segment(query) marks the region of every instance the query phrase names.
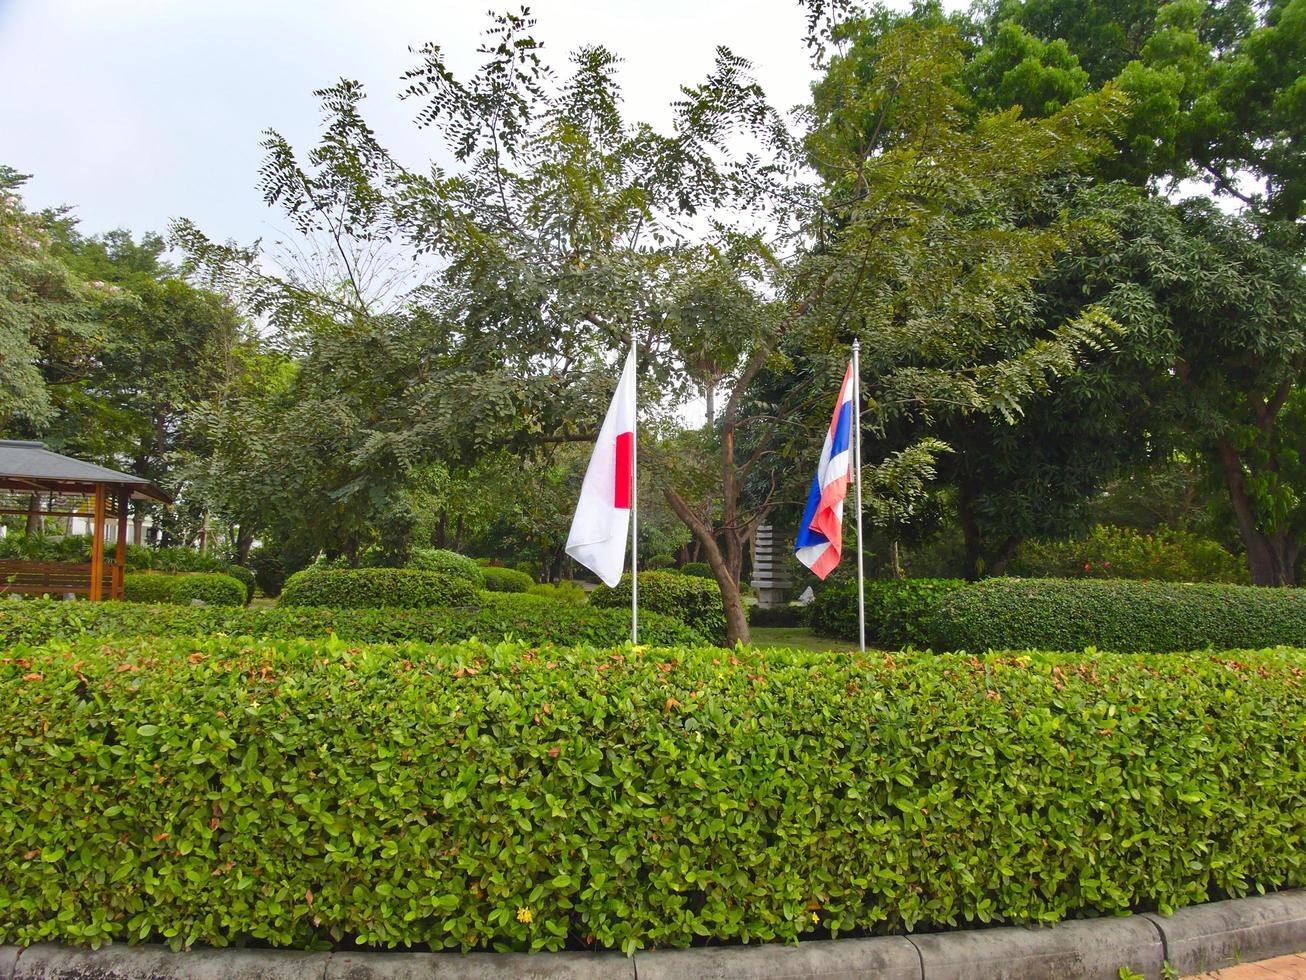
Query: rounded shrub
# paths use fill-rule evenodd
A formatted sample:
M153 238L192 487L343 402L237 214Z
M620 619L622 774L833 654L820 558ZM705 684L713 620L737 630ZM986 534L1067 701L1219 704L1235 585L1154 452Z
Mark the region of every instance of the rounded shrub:
M247 585L232 576L218 573L175 573L139 572L124 575L124 598L129 602L187 604L196 599L212 605L246 605L248 601Z
M213 638L84 640L0 653L0 728L15 748L0 754L0 839L21 843L0 852L0 944L169 941L229 945L564 949L578 922L596 948L637 948L939 930L967 923L1032 923L1176 908L1206 900L1306 885L1301 651L1135 656L825 655L778 650L551 648L525 644L368 646L346 641Z
M557 583L543 583L533 584L528 591L532 596L541 597L571 605L586 605L589 600L588 594L583 587L574 581L565 580Z
M171 574L144 572L129 572L124 575L124 599L131 602L152 603L162 603L171 601L171 593L179 577Z
M1250 579L1246 562L1214 541L1185 530L1162 526L1150 535L1131 528L1099 524L1084 538L1022 543L1010 564L1011 575L1023 577L1056 577L1248 584Z
M676 564L676 560L672 555L664 554L655 554L643 560L641 564L645 570L662 570L674 568Z
M222 573L240 581L246 590L245 604L249 603L254 597L256 585L256 576L251 569L235 564L227 565Z
M243 606L247 604L248 594L244 583L230 575L215 573L194 573L175 576L175 582L171 590L168 601L177 604L188 604L197 599L209 605L234 606Z
M288 579L277 603L282 606L320 606L334 608L423 608L469 606L477 604L478 590L465 579L439 573L407 569L367 568L358 569L317 571L305 570Z
M496 592L523 593L527 591L535 584L533 579L528 575L513 569L490 566L481 569L484 581L484 588L489 591Z
M947 579L868 580L865 585L866 642L882 648L923 647L933 643L931 623L936 608L943 599L966 585L963 580ZM817 635L853 641L858 640L858 598L856 580L843 580L826 586L818 592L808 609L808 622Z
M688 562L679 569L680 574L693 577L698 577L710 579L716 579L709 564L705 562Z
M674 617L689 626L710 641L716 643L725 643L726 625L720 590L716 582L666 571L650 571L639 573L639 603L641 611L647 609ZM601 585L590 594L589 604L600 607L629 607L631 603L631 588L630 575L625 575L615 589Z
M1082 649L1089 646L1119 652L1171 652L1206 648L1239 649L1278 645L1306 646L1306 590L1228 585L1046 579L991 579L952 592L937 605L929 627L935 649L982 651L988 649Z
M483 569L473 559L445 549L414 549L406 567L415 570L439 573L466 581L475 589L485 588Z

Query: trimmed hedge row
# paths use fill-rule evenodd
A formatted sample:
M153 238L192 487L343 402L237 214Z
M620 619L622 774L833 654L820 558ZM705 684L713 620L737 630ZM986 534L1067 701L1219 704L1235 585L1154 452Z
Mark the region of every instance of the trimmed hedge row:
M0 653L0 878L0 943L119 940L310 947L344 943L556 950L571 942L624 949L684 945L701 938L737 942L1029 921L1179 906L1254 889L1306 886L1306 726L1301 651L1125 657L812 654L772 650L542 649L505 645L361 647L344 642L213 640L87 641Z
M352 642L456 642L477 638L494 641L510 636L527 644L613 644L629 639L629 615L620 611L570 606L534 596L485 593L481 608L404 610L298 608L248 609L148 606L132 603L71 603L51 601L0 602L0 646L41 643L87 636L120 637L151 636L205 636L216 634L272 638L321 638L332 634ZM697 633L675 620L653 612L641 616L641 634L653 645L696 645L704 642Z
M508 593L526 593L535 583L533 578L523 572L512 569L494 566L487 566L480 569L482 573L484 582L484 588L490 591Z
M215 573L164 574L160 573L129 573L124 576L124 598L130 602L187 604L196 599L210 605L229 606L245 606L249 601L250 593L244 582L230 575Z
M808 616L806 607L792 603L764 609L758 605L750 605L746 607L750 627L773 628L797 628L806 624Z
M907 579L890 581L874 580L865 582L865 615L867 644L892 649L908 646L926 647L934 643L931 619L937 606L945 597L968 584L962 580L944 579ZM808 610L808 622L818 635L854 641L858 640L858 601L856 580L834 583L820 590ZM1079 648L1092 644L1080 644Z
M1306 590L1211 584L1151 583L1132 581L991 579L951 592L939 602L927 626L935 649L1080 649L1088 646L1120 652L1169 652L1204 648L1235 649L1279 645L1306 646Z
M407 568L423 571L436 572L455 578L463 579L477 589L485 588L485 580L482 569L475 560L450 550L425 548L414 550L407 564Z
M125 567L128 572L150 571L166 573L218 573L232 576L247 585L247 601L253 597L255 577L251 570L219 558L184 547L151 548L128 543L125 548ZM33 536L15 533L0 539L0 558L61 561L89 563L91 549L91 535L80 535L59 537Z
M318 606L336 608L430 608L477 605L478 589L465 579L436 572L389 568L364 568L335 570L305 570L292 575L285 583L277 604L287 606Z
M725 643L726 626L720 589L715 581L667 571L639 572L639 606L641 613L646 609L677 618L713 643ZM589 604L600 607L631 607L631 581L628 573L614 589L601 585L590 594Z

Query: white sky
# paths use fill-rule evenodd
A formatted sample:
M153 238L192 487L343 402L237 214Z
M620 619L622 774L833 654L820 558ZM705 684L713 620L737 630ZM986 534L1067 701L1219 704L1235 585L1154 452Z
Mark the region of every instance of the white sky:
M421 167L436 153L436 139L410 124L415 105L398 101L401 73L417 62L407 48L431 41L441 44L455 69L465 74L480 61L475 52L491 0L71 0L0 0L0 162L34 176L23 192L29 207L74 204L85 234L120 228L163 231L172 217L191 217L211 238L244 241L276 235L277 216L265 208L255 188L262 130L275 127L305 151L317 137L318 113L312 91L345 76L362 80L369 94L364 111L381 138L407 165ZM785 109L805 100L813 76L802 40L805 16L795 0L541 0L530 4L550 64L565 70L565 53L584 43L604 43L625 59L622 74L629 115L664 128L680 83L698 82L712 66L715 46L723 43L752 61L772 103Z

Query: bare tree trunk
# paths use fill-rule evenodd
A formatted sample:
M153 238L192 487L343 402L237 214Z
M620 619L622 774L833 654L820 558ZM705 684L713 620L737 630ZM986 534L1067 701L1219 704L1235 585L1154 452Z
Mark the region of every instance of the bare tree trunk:
M448 524L448 514L447 509L442 508L437 526L433 533L431 542L432 546L439 549L443 549L446 547Z
M1246 551L1249 570L1254 584L1262 586L1296 586L1296 563L1299 553L1299 543L1285 531L1267 534L1260 530L1252 499L1247 491L1241 458L1236 448L1226 438L1219 441L1219 462L1224 475L1239 532Z
M31 493L29 500L29 506L26 521L25 534L30 538L40 535L43 529L43 523L41 517L41 498L39 493Z
M705 414L705 427L710 429L714 425L715 419L715 396L716 384L714 379L708 379L705 383L705 399L706 403Z
M733 549L736 571L732 576L730 560L723 554L710 525L701 519L676 492L668 487L664 489L664 497L679 517L690 529L695 539L699 543L721 591L726 624L726 646L733 646L737 643L748 643L750 639L747 619L737 577L737 566L743 554L736 537Z
M254 536L252 528L247 523L243 523L237 527L236 546L236 564L242 565L246 563L253 544Z

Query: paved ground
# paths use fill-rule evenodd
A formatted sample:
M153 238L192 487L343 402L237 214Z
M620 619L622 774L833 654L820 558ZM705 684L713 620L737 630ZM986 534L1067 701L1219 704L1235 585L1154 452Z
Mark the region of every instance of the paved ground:
M1242 964L1224 969L1196 975L1184 980L1306 980L1306 953L1284 956L1252 963Z

